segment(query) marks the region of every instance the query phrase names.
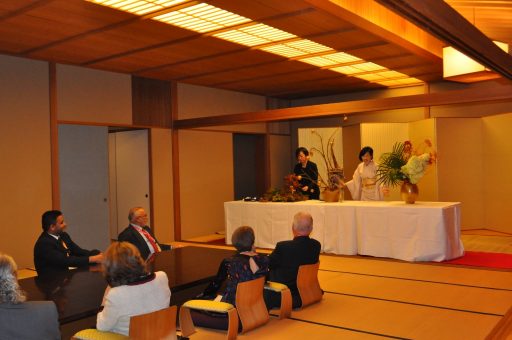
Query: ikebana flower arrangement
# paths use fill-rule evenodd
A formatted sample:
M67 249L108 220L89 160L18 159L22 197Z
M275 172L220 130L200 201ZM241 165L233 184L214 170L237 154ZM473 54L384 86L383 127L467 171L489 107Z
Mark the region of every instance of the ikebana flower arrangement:
M418 148L414 149L412 143L409 141L395 143L391 152L382 154L379 161L377 172L377 178L383 185L392 187L405 182L413 184L417 184L424 175L429 167L436 161L437 157L430 140L426 139Z
M294 174L289 174L284 177L282 189L269 189L259 201L266 202L287 202L302 201L307 199L307 196L303 195L299 187L299 177Z
M321 135L315 130L311 130L311 133L317 136L320 140L320 149L314 147L310 149L310 154L313 155L317 153L320 155L325 165L327 172L327 177L323 178L319 172L318 177L319 186L325 190L334 191L341 189L344 185L344 178L343 167L338 162L335 156L334 149L334 141L336 134L340 129L336 129L327 140L327 145L324 147L324 141Z

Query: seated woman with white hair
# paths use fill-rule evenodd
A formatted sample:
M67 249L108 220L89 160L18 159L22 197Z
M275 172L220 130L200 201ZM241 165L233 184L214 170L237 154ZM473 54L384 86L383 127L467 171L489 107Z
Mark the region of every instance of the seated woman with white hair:
M13 340L22 339L26 340L39 339L61 339L59 328L58 315L54 302L50 301L30 301L26 302L26 297L19 287L17 279L17 265L11 256L0 253L0 338L3 340Z

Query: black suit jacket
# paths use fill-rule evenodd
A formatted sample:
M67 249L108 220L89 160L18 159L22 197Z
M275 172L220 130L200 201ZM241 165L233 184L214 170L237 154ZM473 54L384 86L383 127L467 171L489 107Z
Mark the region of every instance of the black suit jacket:
M100 254L98 250L91 250L91 251L83 249L73 242L68 234L64 232L59 236L66 244L68 248L67 250L63 247L62 243L47 233L43 231L36 242L34 248L34 262L36 269L39 273L51 270L66 270L70 267L76 267L87 266L89 263L89 256Z
M61 335L59 329L58 314L55 304L51 301L31 301L17 304L5 303L0 303L0 339L5 340L16 340L20 339L29 340L43 339L52 340L61 340Z
M118 241L129 242L136 246L139 250L143 258L147 259L151 252L146 242L142 236L133 226L130 225L122 231L118 236ZM164 245L159 243L157 239L156 239L148 226L145 226L143 229L149 233L155 240L162 250L169 250L171 249L169 245Z
M271 281L279 282L287 285L290 289L292 295L298 296L298 291L296 283L299 266L305 264L313 264L319 261L319 257L321 246L320 242L307 236L300 236L293 239L293 240L278 242L274 250L269 257L270 272L269 277Z

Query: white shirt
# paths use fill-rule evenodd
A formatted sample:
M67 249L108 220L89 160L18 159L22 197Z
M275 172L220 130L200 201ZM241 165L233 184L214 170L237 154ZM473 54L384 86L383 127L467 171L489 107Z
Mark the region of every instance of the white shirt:
M165 272L157 271L153 280L144 283L132 285L125 285L112 288L107 292L104 298L104 309L97 316L97 329L101 331L109 331L122 334L128 336L129 332L130 316L145 314L169 307L171 292L169 287L168 278Z

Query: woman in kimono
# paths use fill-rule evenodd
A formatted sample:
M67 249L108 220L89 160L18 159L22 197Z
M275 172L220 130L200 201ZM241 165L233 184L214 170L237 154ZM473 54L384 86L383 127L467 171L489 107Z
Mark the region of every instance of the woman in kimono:
M376 201L383 200L384 196L389 190L378 183L376 175L377 166L373 160L373 148L366 146L361 149L359 156L359 160L362 161L355 170L352 180L346 183L347 186L352 196L353 200L370 201Z

